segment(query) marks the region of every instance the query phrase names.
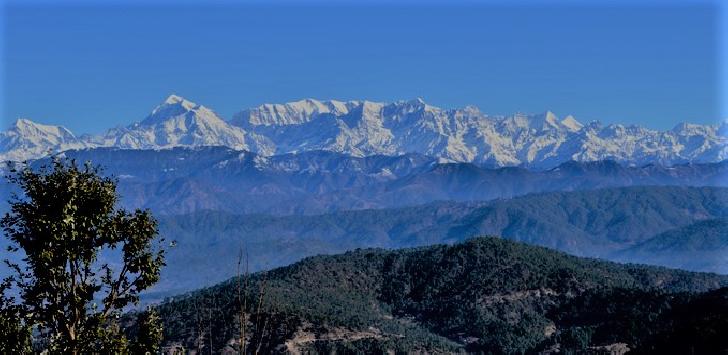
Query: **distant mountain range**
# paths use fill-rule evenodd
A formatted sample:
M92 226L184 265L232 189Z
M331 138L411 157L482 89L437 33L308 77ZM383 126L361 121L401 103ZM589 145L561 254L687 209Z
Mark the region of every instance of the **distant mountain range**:
M39 158L54 152L83 148L112 147L126 149L163 149L176 147L223 146L236 150L247 150L265 156L320 150L342 153L355 157L378 155L396 156L409 153L417 153L449 162L469 162L488 167L518 166L540 169L552 168L568 161L595 161L608 159L627 164L643 165L650 163L669 165L691 162L718 162L728 158L728 123L706 126L683 123L668 131L661 132L640 127L615 124L603 126L597 122L582 124L571 116L561 119L551 112L533 115L490 116L473 107L458 109L442 109L426 104L422 99L384 103L365 101L320 101L309 99L283 104L267 104L235 114L231 121L226 121L209 109L173 94L141 121L128 126L111 129L104 134L76 136L63 127L42 125L25 119L18 120L9 130L0 133L0 160L22 160Z
M669 266L692 270L713 271L728 274L728 218L723 218L703 220L686 226L669 230L647 240L614 254L611 260Z
M638 167L627 167L613 161L583 162L566 162L552 169L537 171L513 167L490 169L470 163L440 163L438 159L416 154L358 157L326 151L315 151L275 156L266 156L220 147L201 147L158 150L134 150L103 148L69 151L64 154L81 162L90 161L105 167L105 174L119 177L119 190L124 206L150 208L157 214L177 214L205 210L220 210L238 214L261 213L280 215L326 213L343 210L412 206L437 201L478 201L513 197L535 192L584 190L610 187L648 185L705 186L728 186L728 162L697 164L682 164L669 167L654 164ZM0 185L0 197L8 193L8 185ZM45 164L46 159L33 164Z
M239 254L242 248L250 255L251 270L260 270L289 264L307 256L335 253L366 247L396 248L458 242L467 238L486 235L497 235L503 238L552 248L572 254L635 263L644 263L684 269L728 274L728 244L725 240L728 230L720 220L728 218L728 188L702 187L628 187L571 192L553 192L485 202L440 202L414 207L337 212L322 215L296 216L243 215L219 211L200 211L184 215L160 216L160 232L169 240L176 240L176 246L169 250L161 284L155 290L162 293L187 290L220 281L235 274Z
M250 257L249 264L253 271L286 265L312 255L337 253L365 247L396 248L459 242L467 238L486 235L497 235L503 238L552 248L577 255L602 258L615 261L657 265L690 270L728 274L728 228L725 222L728 216L728 187L638 186L567 192L553 192L527 195L510 199L468 202L437 202L411 207L341 211L318 215L298 215L276 216L207 210L178 215L158 215L160 234L176 245L167 249L167 262L161 281L147 296L153 299L219 282L235 274L240 250L244 249ZM3 237L0 241L0 248L5 248L7 241ZM0 266L0 276L7 275L7 270Z

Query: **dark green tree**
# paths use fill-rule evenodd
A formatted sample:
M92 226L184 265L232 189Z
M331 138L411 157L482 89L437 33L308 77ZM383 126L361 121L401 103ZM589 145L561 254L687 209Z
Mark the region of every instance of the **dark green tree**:
M151 307L137 316L137 336L131 347L132 353L139 354L155 354L159 352L161 342L163 335L163 331L160 318L156 310Z
M23 321L23 310L22 306L16 303L14 298L6 295L6 292L10 287L12 283L12 278L7 278L0 286L0 353L7 354L12 354L29 353L31 350L31 328Z
M116 320L124 306L138 303L140 293L158 281L164 257L156 221L149 211L136 210L132 213L117 207L116 179L102 176L100 169L87 163L81 167L73 160L54 158L52 163L35 170L26 165L19 168L13 167L7 180L19 188L19 192L10 199L10 211L0 222L6 236L11 242L10 252L23 252L22 264L10 264L17 272L13 283L18 289L24 324L34 326L46 340L50 351L67 353L122 351L127 346Z

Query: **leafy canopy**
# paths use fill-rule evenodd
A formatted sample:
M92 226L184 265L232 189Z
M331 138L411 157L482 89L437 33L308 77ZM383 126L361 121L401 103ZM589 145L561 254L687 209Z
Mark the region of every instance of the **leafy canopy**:
M136 210L131 212L117 208L116 180L101 175L100 169L87 163L80 167L75 161L56 158L51 164L35 170L26 165L20 168L13 167L7 180L18 186L22 193L14 195L10 202L10 211L0 222L6 236L11 241L10 252L21 252L24 256L20 264L8 263L17 273L11 280L18 289L21 301L23 324L37 327L52 350L62 352L117 351L126 348L126 341L114 319L124 307L138 302L140 293L158 281L164 261L164 251L154 242L159 241L157 223L149 211Z

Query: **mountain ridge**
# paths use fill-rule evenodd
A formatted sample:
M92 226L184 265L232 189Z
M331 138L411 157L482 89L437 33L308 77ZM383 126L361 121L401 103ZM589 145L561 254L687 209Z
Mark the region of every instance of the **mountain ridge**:
M171 286L199 286L220 277L232 276L235 272L235 263L241 244L249 251L251 271L289 264L306 256L341 252L363 247L397 248L459 242L467 238L485 235L498 235L505 239L553 248L576 255L639 263L648 261L640 255L633 257L621 252L667 231L673 231L707 219L728 218L728 212L724 207L728 199L728 188L666 187L628 187L572 192L553 192L528 195L510 199L473 202L437 202L411 207L341 211L326 214L277 216L206 210L188 214L159 216L161 234L177 240L177 246L168 253L168 266L163 272L172 283L160 285L160 290L169 290ZM728 261L716 254L719 250L664 248L673 258L659 259L657 264L670 267L691 269L695 271L728 272ZM691 263L691 258L699 259L700 263Z
M597 122L582 124L571 115L561 119L549 111L535 115L515 114L506 116L485 114L475 107L444 109L429 105L421 99L388 103L359 100L344 101L307 99L281 104L265 104L236 113L228 122L208 108L172 94L158 106L145 119L125 127L112 129L101 135L66 136L62 134L41 136L14 127L0 133L0 160L36 159L53 152L82 148L113 147L132 149L164 149L176 147L223 146L238 150L250 150L266 156L314 150L325 150L360 156L417 153L455 162L470 162L491 167L518 166L540 169L552 168L568 160L587 161L610 159L623 163L640 165L652 162L668 165L690 162L713 162L728 159L728 138L725 134L725 124L711 126L682 123L667 131L658 131L631 125L612 124L604 126ZM30 149L24 142L32 142L38 148ZM71 132L59 126L53 126L56 131ZM43 126L25 120L26 125Z
M583 162L566 162L550 170L535 171L520 167L487 168L470 163L452 163L414 153L396 156L381 155L358 157L327 151L311 151L269 156L222 147L178 148L163 150L133 150L113 148L98 148L65 152L64 156L81 162L90 161L105 168L104 174L118 177L122 204L130 208L149 208L160 214L178 214L204 209L218 209L237 213L300 214L318 214L344 209L386 208L417 205L439 200L472 201L508 198L535 192L585 190L594 188L645 185L724 186L728 185L728 161L717 163L688 163L667 167L657 164L650 164L640 167L630 167L611 161ZM45 165L49 160L34 161L33 166Z

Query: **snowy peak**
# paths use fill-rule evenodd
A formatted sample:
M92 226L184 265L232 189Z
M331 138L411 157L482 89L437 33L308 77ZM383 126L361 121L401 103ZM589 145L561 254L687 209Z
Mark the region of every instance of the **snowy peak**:
M67 129L61 126L46 125L34 122L28 119L18 119L9 130L0 133L0 160L4 161L7 160L22 161L34 158L38 156L69 149L76 149L85 147L85 145Z
M421 98L417 98L405 101L400 101L390 104L378 103L375 104L384 108L386 107L386 111L393 113L397 115L405 115L415 113L436 112L442 110L439 108L428 104Z
M581 130L584 126L572 116L568 115L560 122L562 126L563 126L572 131L577 131Z
M110 146L131 149L162 149L175 147L226 146L235 149L248 149L245 140L245 131L237 127L232 126L206 107L176 95L171 95L159 105L142 121L121 129L111 129L103 138L95 141L101 146Z
M668 131L658 131L632 125L613 124L605 127L596 121L585 125L569 115L562 119L550 111L533 115L519 113L507 116L489 116L473 106L445 110L429 105L421 98L386 103L361 100L346 101L306 99L280 104L265 104L242 111L228 123L210 109L177 95L170 95L143 120L126 127L111 129L105 135L77 137L63 127L38 124L26 119L19 120L8 130L0 133L0 159L22 160L44 156L50 151L82 148L111 147L130 149L165 149L177 147L223 146L237 150L249 150L263 156L321 150L354 156L420 154L451 162L470 162L486 166L521 166L533 168L551 168L570 160L585 162L609 159L624 164L675 164L689 162L714 162L728 159L728 141L726 123L712 126L683 123Z
M192 117L198 116L221 119L218 117L210 110L193 102L176 95L171 95L159 105L153 109L150 115L142 121L141 120L140 125L152 125L190 113Z
M710 129L710 127L701 125L693 124L683 122L676 125L672 130L673 133L684 135L699 135L706 134Z
M223 128L228 128L229 126L224 120L211 110L204 106L200 105L176 95L170 95L165 101L153 109L150 115L137 124L130 126L130 128L141 126L151 126L158 125L173 126L177 129L182 130L188 130L196 125L207 126L212 129L216 127Z
M547 111L541 114L529 116L529 121L528 126L533 129L538 130L552 130L574 132L581 130L584 126L571 115L566 116L562 121L556 114L550 111Z
M410 107L425 109L429 106L428 105L424 100L423 98L419 97L404 102L404 104Z
M554 113L550 111L546 111L543 115L544 117L544 121L551 125L558 126L558 121L559 121L558 117Z
M60 126L46 125L34 122L28 119L21 118L17 120L11 129L15 131L19 134L26 137L32 137L49 139L58 142L69 139L75 139L75 137L69 130L64 127Z
M172 94L164 101L163 105L181 105L187 109L191 109L196 106L198 105L180 96L174 95L176 94Z
M335 100L320 101L313 99L306 99L280 104L264 104L252 109L246 109L233 116L232 124L244 128L266 126L276 126L299 125L320 119L344 116L354 114L371 116L385 108L390 112L396 112L404 114L420 111L432 111L440 109L429 105L421 98L416 98L411 100L399 101L390 104L366 100L339 101Z
M348 114L353 108L358 107L361 103L357 101L339 101L335 100L321 101L313 99L305 99L297 101L280 104L264 104L252 109L245 110L235 115L231 123L240 127L253 126L271 126L296 125L305 123L327 114L336 116Z
M560 130L566 128L570 128L563 125L557 115L551 111L546 111L545 113L535 116L531 116L531 128L539 130ZM572 116L571 120L575 121Z

